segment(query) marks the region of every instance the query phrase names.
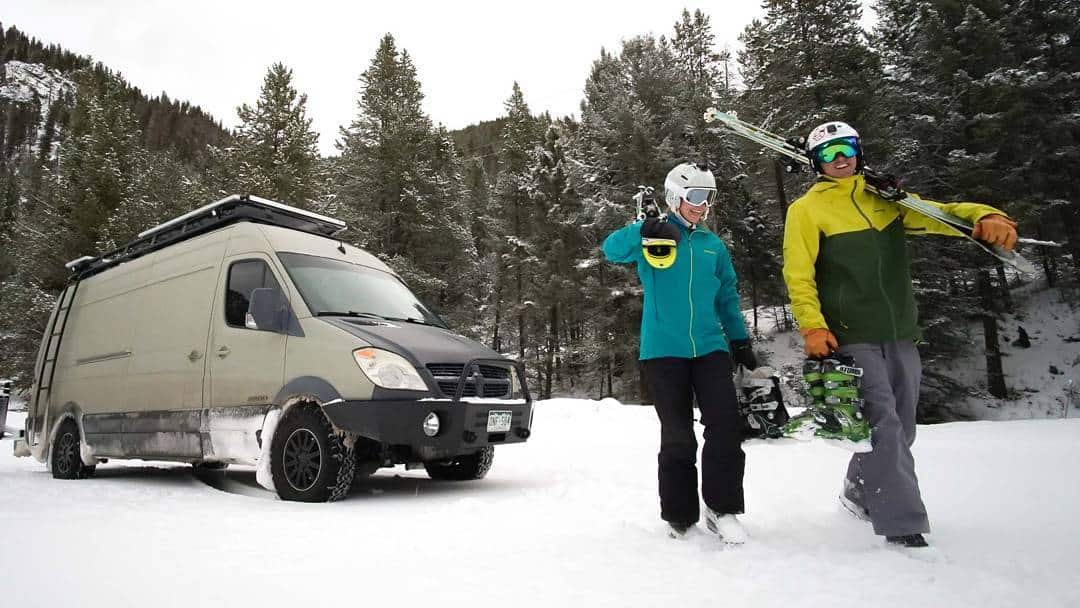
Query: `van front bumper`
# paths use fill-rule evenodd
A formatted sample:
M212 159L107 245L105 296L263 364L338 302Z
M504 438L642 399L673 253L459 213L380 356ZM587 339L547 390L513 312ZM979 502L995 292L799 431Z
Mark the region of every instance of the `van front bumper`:
M324 412L337 428L390 445L401 445L416 448L433 448L439 452L456 454L469 452L490 445L498 445L524 442L531 434L533 404L528 401L426 399L416 400L355 401L340 401L323 406ZM439 418L439 431L433 436L428 436L423 429L424 420L434 412ZM502 412L510 412L509 429L489 428L489 422L506 418Z

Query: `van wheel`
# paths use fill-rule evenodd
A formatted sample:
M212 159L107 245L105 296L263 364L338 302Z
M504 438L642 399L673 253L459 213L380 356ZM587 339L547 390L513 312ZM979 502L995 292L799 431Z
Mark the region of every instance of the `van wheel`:
M488 446L473 454L457 456L448 461L434 461L424 463L425 468L431 479L454 481L479 480L485 477L493 464L494 446Z
M51 446L50 459L52 476L57 479L85 479L94 473L96 466L84 464L81 457L81 441L79 429L75 421L69 418L62 423Z
M318 406L304 405L291 409L277 426L271 445L271 472L278 495L284 500L308 502L325 502L339 500L348 493L355 473L355 461L352 450L334 430Z

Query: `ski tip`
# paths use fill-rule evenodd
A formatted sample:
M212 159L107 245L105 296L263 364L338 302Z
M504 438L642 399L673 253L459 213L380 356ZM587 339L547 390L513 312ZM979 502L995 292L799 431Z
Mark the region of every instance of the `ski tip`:
M709 107L704 113L704 119L706 123L709 123L726 118L737 118L736 112L723 112L714 107Z
M1035 265L1015 251L1007 251L1003 249L995 247L995 251L1002 261L1010 265L1020 272L1029 276L1037 274L1037 269Z

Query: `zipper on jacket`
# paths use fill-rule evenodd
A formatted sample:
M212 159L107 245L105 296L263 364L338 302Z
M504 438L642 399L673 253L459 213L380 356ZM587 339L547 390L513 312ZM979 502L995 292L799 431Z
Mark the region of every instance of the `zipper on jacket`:
M890 322L892 329L893 340L896 339L897 333L894 308L892 303L889 298L883 282L883 256L877 238L877 231L870 220L863 212L859 206L855 198L855 194L858 183L855 179L850 194L850 199L858 213L867 223L874 241L874 248L877 255L877 281L879 290L888 309Z
M654 315L654 319L658 324L660 321L659 310L656 297L653 297L652 299ZM656 288L656 270L654 267L650 266L652 277L652 283L654 287L654 291Z
M687 240L690 253L690 276L688 284L688 295L690 315L689 329L688 333L692 350L692 357L696 357L696 344L693 335L694 311L692 292L692 288L694 272L694 252L692 244L692 238L695 233L692 229L688 234Z

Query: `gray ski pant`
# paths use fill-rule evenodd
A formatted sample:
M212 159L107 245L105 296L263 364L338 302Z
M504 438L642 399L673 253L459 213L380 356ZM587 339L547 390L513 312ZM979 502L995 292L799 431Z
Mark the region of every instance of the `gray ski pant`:
M864 369L860 391L872 429L872 452L854 454L849 464L844 489L845 496L868 511L876 535L898 536L930 532L928 517L921 496L911 448L916 436L916 414L921 376L921 360L914 342L901 342L852 344L840 346L839 353L853 356L856 366Z

